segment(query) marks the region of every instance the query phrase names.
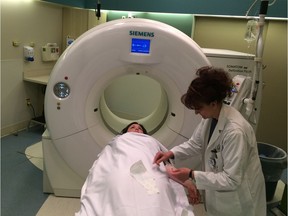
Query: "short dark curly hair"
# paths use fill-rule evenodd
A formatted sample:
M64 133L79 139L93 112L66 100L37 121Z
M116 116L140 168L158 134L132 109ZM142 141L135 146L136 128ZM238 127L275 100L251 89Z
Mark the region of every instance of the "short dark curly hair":
M231 91L233 87L233 83L231 78L229 74L223 69L209 66L205 66L197 70L196 74L197 76L191 83L186 93L181 97L181 101L187 108L192 109L198 109L205 104L209 104L214 101L221 102L228 96L231 96Z

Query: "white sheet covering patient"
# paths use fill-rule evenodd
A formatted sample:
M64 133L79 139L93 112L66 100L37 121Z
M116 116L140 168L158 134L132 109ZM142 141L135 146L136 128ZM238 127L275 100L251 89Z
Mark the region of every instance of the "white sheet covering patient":
M89 172L89 174L82 188L81 195L81 207L75 216L159 216L163 215L168 216L193 216L192 206L188 202L183 186L168 178L166 173L164 163L159 166L152 163L155 155L158 151L166 151L166 148L154 138L146 134L134 132L130 132L115 137L103 150L99 155Z

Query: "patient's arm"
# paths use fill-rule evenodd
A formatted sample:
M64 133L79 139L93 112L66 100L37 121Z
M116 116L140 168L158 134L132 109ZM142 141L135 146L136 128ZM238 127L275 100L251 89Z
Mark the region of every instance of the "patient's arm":
M187 198L188 196L189 203L193 205L198 204L201 202L201 197L199 191L196 187L194 183L190 180L186 180L183 185L187 188L188 193Z
M189 203L193 205L198 204L200 203L201 199L200 193L199 192L195 185L189 178L189 174L189 173L191 169L187 168L180 168L178 169L173 166L174 165L168 164L164 167L166 167L166 170L168 177L181 184L182 184L186 189L187 187L188 195L187 195ZM186 177L187 175L188 176L188 180Z

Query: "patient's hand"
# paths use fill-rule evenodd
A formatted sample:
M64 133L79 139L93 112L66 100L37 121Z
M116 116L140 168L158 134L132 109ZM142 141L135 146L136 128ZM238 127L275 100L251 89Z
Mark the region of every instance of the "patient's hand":
M191 181L190 180L186 180L184 183L184 185L187 189L188 193L188 195L187 195L189 203L193 205L198 204L201 202L201 196L198 189L197 189L195 184Z

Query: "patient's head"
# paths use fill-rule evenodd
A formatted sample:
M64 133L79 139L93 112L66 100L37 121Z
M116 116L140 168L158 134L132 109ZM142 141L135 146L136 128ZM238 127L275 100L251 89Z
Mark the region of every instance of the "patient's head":
M145 128L142 124L140 124L137 122L132 122L126 126L121 132L121 134L123 134L129 132L135 132L140 133L147 134L147 132Z

